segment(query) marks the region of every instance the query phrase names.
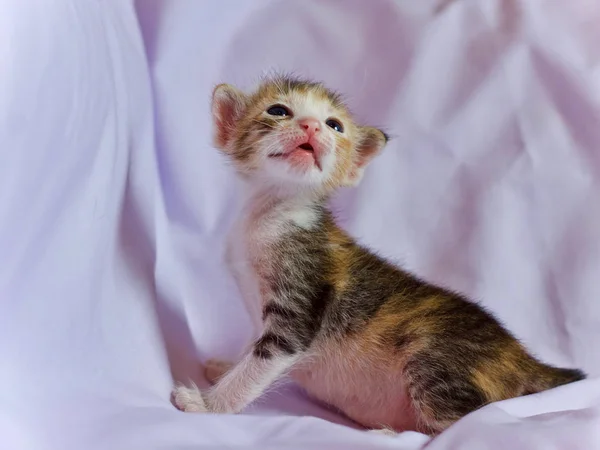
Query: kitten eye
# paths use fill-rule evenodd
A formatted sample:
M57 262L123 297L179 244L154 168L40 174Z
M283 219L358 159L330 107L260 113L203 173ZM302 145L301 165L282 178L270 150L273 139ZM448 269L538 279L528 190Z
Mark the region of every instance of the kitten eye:
M268 114L274 116L279 116L283 117L287 116L291 116L291 112L285 107L281 105L272 105L267 111Z
M343 127L341 124L341 123L334 119L328 119L325 124L334 130L340 133L343 133Z

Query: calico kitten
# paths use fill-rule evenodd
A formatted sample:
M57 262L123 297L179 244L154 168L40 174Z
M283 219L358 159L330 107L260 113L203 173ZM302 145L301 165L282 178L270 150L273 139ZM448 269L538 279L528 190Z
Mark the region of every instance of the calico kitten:
M260 334L237 364L208 361L205 374L215 385L203 394L195 387L176 386L173 399L179 410L195 412L237 413L262 394L271 384L288 373L313 396L333 406L358 423L373 429L416 430L433 434L439 433L463 416L491 402L534 393L585 378L582 371L552 367L535 359L491 314L459 294L425 282L390 263L360 245L335 224L325 202L338 187L358 184L368 163L384 148L388 138L380 129L356 124L339 96L318 83L282 76L265 81L250 96L228 84L216 86L212 103L216 145L227 156L247 185L248 202L232 233L229 258Z

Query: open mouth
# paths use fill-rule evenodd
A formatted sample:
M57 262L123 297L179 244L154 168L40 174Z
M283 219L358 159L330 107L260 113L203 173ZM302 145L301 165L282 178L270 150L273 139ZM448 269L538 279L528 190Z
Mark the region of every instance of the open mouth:
M305 143L300 145L299 144L298 148L309 151L314 151L313 147L312 145L308 143Z
M314 152L314 148L311 144L307 142L300 145L295 149L298 149L303 150L309 152ZM288 153L277 153L269 155L271 157L285 157L289 156L292 152Z
M294 150L284 153L278 153L269 155L270 157L275 158L282 158L288 160L290 160L293 164L297 164L303 161L305 162L310 160L314 163L319 170L322 170L319 159L315 153L314 148L310 143L307 142L297 146Z

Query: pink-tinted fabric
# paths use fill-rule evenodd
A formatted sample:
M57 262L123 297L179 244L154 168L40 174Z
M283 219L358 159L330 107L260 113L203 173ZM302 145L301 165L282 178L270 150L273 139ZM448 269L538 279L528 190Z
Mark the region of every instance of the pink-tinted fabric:
M600 449L600 95L600 4L594 0L553 1L549 0L381 0L249 1L120 0L6 0L0 4L0 448L13 450L188 449L208 448L281 449L418 449L445 450ZM264 72L274 69L312 76L345 93L359 120L384 128L394 137L383 155L372 163L360 188L343 192L333 202L341 223L362 242L430 280L464 292L493 310L538 356L557 365L583 367L591 379L536 395L493 404L464 418L435 440L411 431L393 438L365 433L309 399L291 383L275 389L242 414L233 416L183 414L172 407L168 397L173 380L199 379L198 359L236 357L250 337L250 322L223 260L224 236L239 207L235 177L210 142L209 98L213 85L224 80L249 89Z

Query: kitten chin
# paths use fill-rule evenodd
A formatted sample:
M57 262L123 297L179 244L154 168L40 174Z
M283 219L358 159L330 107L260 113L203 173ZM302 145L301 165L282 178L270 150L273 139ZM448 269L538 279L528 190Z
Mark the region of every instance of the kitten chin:
M253 94L246 94L229 85L218 85L213 96L215 142L250 186L247 205L232 232L229 252L240 290L261 331L240 361L232 364L211 361L206 372L215 385L204 393L180 385L173 396L178 407L184 411L239 412L288 372L312 396L340 410L356 422L373 429L415 430L437 434L465 415L489 403L541 391L585 378L583 371L553 367L535 359L491 313L457 293L426 282L387 261L357 243L336 224L326 205L327 197L341 186L357 185L368 163L384 148L388 136L380 129L356 124L340 96L317 83L281 76L264 82Z

